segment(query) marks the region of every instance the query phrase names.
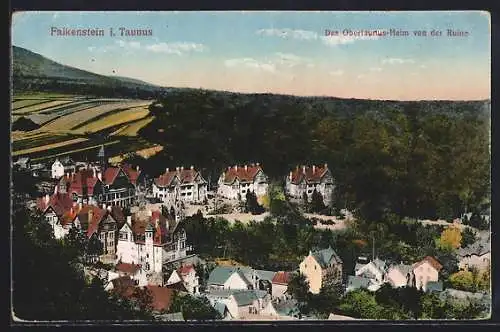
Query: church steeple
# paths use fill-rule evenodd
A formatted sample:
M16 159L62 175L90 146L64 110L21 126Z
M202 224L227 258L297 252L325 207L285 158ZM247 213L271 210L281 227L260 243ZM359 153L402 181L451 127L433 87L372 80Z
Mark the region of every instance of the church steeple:
M100 149L98 153L98 160L100 165L102 169L103 170L107 168L107 159L105 155L104 145L101 145Z

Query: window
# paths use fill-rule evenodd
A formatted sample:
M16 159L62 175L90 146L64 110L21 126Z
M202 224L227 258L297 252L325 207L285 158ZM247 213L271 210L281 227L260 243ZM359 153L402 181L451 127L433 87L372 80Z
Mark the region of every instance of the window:
M317 266L315 265L314 264L314 269L317 270Z
M125 232L120 232L119 235L119 239L122 240L126 240L124 241L128 240L128 234Z

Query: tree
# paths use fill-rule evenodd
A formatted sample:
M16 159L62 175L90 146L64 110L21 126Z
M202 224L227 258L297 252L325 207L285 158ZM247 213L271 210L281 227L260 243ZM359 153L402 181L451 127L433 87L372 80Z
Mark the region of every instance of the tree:
M420 311L421 313L420 318L425 319L444 319L445 317L444 307L444 303L439 297L438 293L426 293L421 297L420 302Z
M474 279L474 275L472 271L459 271L449 276L448 280L453 288L462 290L466 291L475 292L476 290Z
M326 207L324 203L323 198L320 192L315 189L314 188L311 199L311 206L310 208L312 212L317 213L324 211Z
M441 233L441 236L438 245L439 247L445 250L452 250L456 249L460 247L462 237L460 229L457 227L451 226L447 228Z
M246 193L246 197L245 208L246 212L249 212L254 215L263 213L264 212L264 208L258 203L256 194L252 191L253 192L249 191Z
M169 311L171 313L182 312L183 316L185 320L194 320L198 321L211 320L221 319L222 318L217 310L216 311L207 298L203 297L200 298L194 297L188 294L184 295L175 294L171 305Z
M292 277L288 284L288 291L292 296L294 298L299 302L305 302L307 298L309 291L309 285L304 275L300 273L295 273Z
M375 296L368 291L363 289L358 289L349 292L345 295L340 304L339 309L343 314L357 318L368 319L380 319L381 306L378 305L376 301Z
M464 248L474 243L475 243L476 239L476 232L475 232L471 229L467 227L462 231L462 236L460 245L463 249Z

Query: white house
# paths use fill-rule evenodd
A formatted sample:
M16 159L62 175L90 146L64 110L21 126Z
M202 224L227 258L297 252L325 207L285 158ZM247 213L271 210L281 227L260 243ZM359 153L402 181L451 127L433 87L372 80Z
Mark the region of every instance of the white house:
M66 236L72 226L72 223L78 211L79 206L75 203L73 201L69 195L58 193L56 189L56 193L50 196L48 194L41 198L37 199L37 209L42 212L42 214L46 221L51 227L55 238L60 239Z
M208 289L231 290L246 290L254 288L254 282L256 278L255 274L253 275L245 275L247 271L244 267L235 267L217 266L210 274L207 283Z
M397 265L393 265L388 268L385 279L392 287L396 288L410 286L414 286L414 281L413 268L411 265L399 264Z
M433 281L431 282L435 282L439 281L439 272L443 267L434 257L428 256L419 262L413 264L413 274L415 277L415 284L416 288L427 292L427 283Z
M207 181L201 176L200 172L196 171L192 165L189 169L184 169L184 167L177 167L174 171L167 168L165 173L154 179L153 188L153 193L154 197L162 199L164 203L172 205L180 201L191 203L197 203L201 202L207 198Z
M199 279L193 266L191 265L185 265L187 266L182 266L176 270L172 271L171 275L167 281L167 285L175 284L181 282L189 293L194 294L199 294Z
M241 290L243 291L234 292L230 295L226 305L231 315L235 319L247 319L253 316L257 316L263 308L261 308L261 304L259 303L259 299L255 292L250 290Z
M74 162L70 158L66 158L59 160L57 157L51 167L51 177L55 179L58 179L62 177L67 173L74 173L76 170L76 166Z
M286 177L285 192L290 196L297 199L301 199L306 192L309 201L311 200L314 189L321 194L325 205L329 205L332 199L334 188L334 179L326 163L323 167L314 165L310 166L303 166L301 167L297 166L294 170L290 171L289 175Z
M267 193L268 185L268 179L258 162L257 164L229 167L219 176L217 194L228 199L239 199L243 201L246 200L246 196L247 192L254 192L257 197L263 196Z
M287 294L288 284L291 280L292 274L291 272L279 271L274 276L272 280L272 298L275 299L281 299L283 300L287 298Z
M133 219L131 215L127 217L127 222L123 225L119 231L117 250L117 262L136 264L140 264L147 273L161 273L163 265L167 263L187 256L187 252L190 248L186 244L186 234L183 227L181 227L179 222L172 220L168 220L158 211L149 211L149 215L147 220Z
M387 267L385 262L377 258L377 259L371 261L366 264L356 264L355 269L355 276L365 278L371 281L368 286L368 290L375 291L381 287L385 281L385 276L387 271Z

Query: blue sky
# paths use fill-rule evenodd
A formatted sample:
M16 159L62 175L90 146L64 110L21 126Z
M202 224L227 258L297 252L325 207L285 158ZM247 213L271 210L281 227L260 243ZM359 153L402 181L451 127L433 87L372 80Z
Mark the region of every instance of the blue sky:
M326 95L344 97L383 99L481 99L490 97L490 20L486 12L231 12L26 12L13 15L12 40L14 45L24 47L61 63L102 74L128 76L165 86L184 86L247 92L270 92L303 95ZM392 28L409 31L408 37L342 37L343 30L387 30ZM51 27L76 29L99 28L105 31L105 37L50 36ZM119 27L130 29L152 29L152 36L119 36ZM434 29L444 31L441 37L413 37L413 30L425 30L429 32ZM469 32L467 37L446 37L446 28ZM325 29L341 31L340 37L325 37ZM115 36L108 35L111 27L115 32Z

